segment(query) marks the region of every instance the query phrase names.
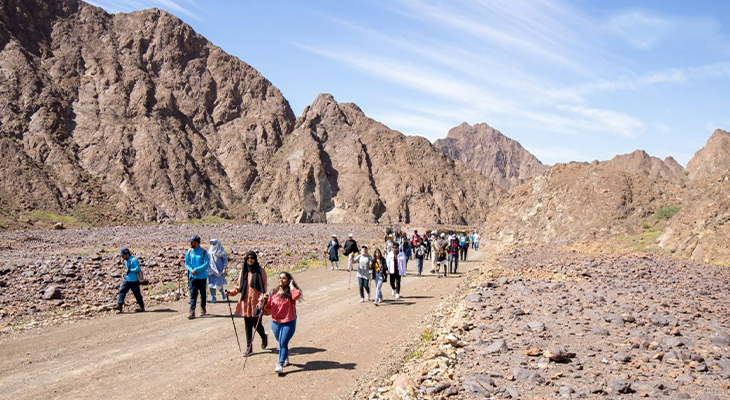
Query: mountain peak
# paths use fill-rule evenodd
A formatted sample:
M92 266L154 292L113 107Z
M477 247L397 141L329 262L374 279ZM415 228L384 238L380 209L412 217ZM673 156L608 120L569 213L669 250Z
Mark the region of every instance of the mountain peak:
M716 129L713 133L703 148L696 152L687 165L687 169L690 180L703 179L722 174L730 170L730 133L721 129Z

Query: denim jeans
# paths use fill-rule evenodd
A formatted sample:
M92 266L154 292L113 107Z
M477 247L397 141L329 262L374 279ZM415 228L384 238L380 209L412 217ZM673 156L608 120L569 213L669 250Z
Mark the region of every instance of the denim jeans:
M195 311L197 300L198 294L200 294L201 302L201 306L202 310L206 310L207 281L207 279L198 279L192 278L189 279L190 299L190 311L193 312Z
M457 271L459 259L459 255L457 254L449 254L448 259L449 272L452 273L456 273ZM453 264L453 269L452 267Z
M383 281L383 276L378 273L376 273L375 281L376 291L375 301L382 301L383 297L382 291Z
M272 320L271 327L273 333L279 344L279 364L283 365L289 354L289 343L295 333L296 327L296 318L295 320L285 323L279 323Z
M423 266L424 259L416 257L416 264L417 272L420 276L422 274Z
M360 297L364 299L364 291L367 291L368 297L370 297L370 294L369 279L365 278L358 278Z
M144 309L144 304L139 282L132 282L125 280L119 290L118 295L118 303L123 304L126 296L130 289L132 291L139 306Z

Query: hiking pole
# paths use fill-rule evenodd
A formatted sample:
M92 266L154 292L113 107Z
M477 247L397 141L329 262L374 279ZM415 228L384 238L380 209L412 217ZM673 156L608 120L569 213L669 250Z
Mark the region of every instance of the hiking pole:
M234 331L237 341L239 352L243 351L241 349L239 337L237 333L237 329L235 323L234 316L233 318L232 310L230 302L230 298L228 295L226 300L227 300L229 311L233 326Z
M246 363L250 353L251 353L252 348L256 333L259 326L262 318L263 316L263 309L261 309L257 322L257 323L252 334L252 337L247 349L247 351L245 355L244 365L243 366L243 370L245 370Z

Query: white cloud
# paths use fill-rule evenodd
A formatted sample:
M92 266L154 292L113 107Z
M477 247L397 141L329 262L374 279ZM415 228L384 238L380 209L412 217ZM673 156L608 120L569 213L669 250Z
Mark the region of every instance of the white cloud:
M648 49L652 47L669 32L673 29L672 22L663 18L638 11L633 11L628 13L612 17L606 24L607 29L621 37L634 47L641 49Z
M589 124L598 124L598 126L587 125L583 127L591 130L606 131L612 131L627 137L634 137L640 132L644 130L644 124L637 119L626 114L614 111L576 106L560 106L559 108L588 118Z
M112 13L123 12L128 12L153 8L158 8L163 9L180 18L184 16L203 22L205 22L201 17L199 12L194 12L180 3L183 1L192 5L199 11L202 9L189 0L88 0L86 1L95 6L103 8L108 12Z

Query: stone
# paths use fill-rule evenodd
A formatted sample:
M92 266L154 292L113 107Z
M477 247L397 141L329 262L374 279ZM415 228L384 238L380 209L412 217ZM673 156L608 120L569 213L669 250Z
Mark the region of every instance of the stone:
M551 361L558 362L566 362L571 358L575 357L575 353L571 353L566 351L562 346L553 345L548 347L548 349L544 352L544 356Z
M535 332L542 332L545 330L545 326L542 322L536 321L531 321L526 324L526 328L530 331Z
M56 285L50 285L44 290L43 295L43 299L47 300L51 300L62 299L62 293L60 288Z
M626 394L631 393L633 392L631 383L627 380L617 380L613 382L612 381L611 386L612 392L622 394Z
M715 336L713 336L710 340L711 343L716 346L721 347L729 347L730 345L730 335L727 334L729 333L724 332L720 332Z
M519 382L525 382L540 383L544 381L544 380L536 371L532 371L527 369L519 368L513 368L512 373L515 380Z
M575 391L572 387L568 386L562 386L559 388L559 392L562 397L570 398L575 392Z
M505 352L509 351L509 349L505 341L501 340L498 340L485 347L480 351L482 351L489 354Z
M403 374L404 375L400 375L394 380L393 385L394 388L402 388L404 389L408 387L406 386L416 386L415 382L407 375Z
M627 353L620 351L616 353L615 353L613 359L614 357L614 360L625 363L630 361L632 359L631 358Z
M56 230L62 230L66 229L63 223L62 222L58 222L54 224L53 228Z

